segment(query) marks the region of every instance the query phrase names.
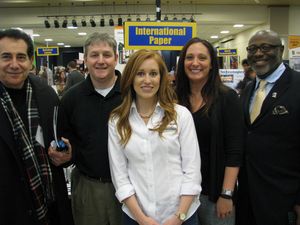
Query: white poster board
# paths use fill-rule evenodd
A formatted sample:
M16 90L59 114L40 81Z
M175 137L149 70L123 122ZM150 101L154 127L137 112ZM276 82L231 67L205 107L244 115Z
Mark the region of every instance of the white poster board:
M227 86L231 87L231 88L235 89L238 83L242 80L243 80L244 76L244 70L242 69L220 69L219 72L222 82Z

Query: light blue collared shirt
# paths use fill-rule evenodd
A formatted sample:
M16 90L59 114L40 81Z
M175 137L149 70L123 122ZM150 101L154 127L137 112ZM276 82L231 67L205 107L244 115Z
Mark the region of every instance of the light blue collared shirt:
M284 72L286 68L282 62L275 71L267 77L265 79L267 82L265 89L266 95L267 96L275 84L275 83L281 76ZM250 113L252 110L253 104L253 100L256 94L258 88L259 82L260 84L261 79L259 79L256 75L256 81L255 90L252 95L250 100L250 104L249 111Z

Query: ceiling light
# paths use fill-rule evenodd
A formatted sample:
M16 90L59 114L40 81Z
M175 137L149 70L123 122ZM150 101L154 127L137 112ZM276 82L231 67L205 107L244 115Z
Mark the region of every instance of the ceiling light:
M47 42L53 41L54 40L49 38L47 39L43 39Z
M173 21L177 21L177 17L174 15Z
M37 34L32 34L32 37L39 37L41 35Z
M167 14L164 18L164 21L168 21L168 17Z
M70 45L65 45L64 47L68 48L72 47Z
M110 26L114 26L114 21L112 17L109 19L109 24Z
M85 32L79 32L78 35L83 36L87 35L87 33Z
M150 19L150 18L147 14L146 21L148 21L149 23Z
M87 25L86 20L84 19L81 20L82 27L86 27Z
M127 21L132 21L131 17L132 16L128 15Z
M219 38L217 35L213 35L209 38L215 39Z
M120 16L118 19L118 26L122 26L123 24L122 18Z
M60 27L58 19L55 19L54 22L54 26L55 28L59 28Z
M230 32L228 30L224 30L219 33L225 34L228 34Z
M233 27L238 28L245 26L242 24L236 24L234 25L233 26Z
M62 25L63 28L67 28L68 21L66 20L68 19L64 19Z
M91 18L90 21L90 23L92 27L96 27L96 23L95 23L94 19Z
M65 44L63 43L57 43L58 46L63 46Z
M139 15L137 15L136 21L139 22L141 21L141 19Z
M105 26L105 20L103 16L100 20L100 26L103 27Z
M196 21L193 15L190 17L190 22L196 22Z
M187 20L185 16L183 16L182 21L183 22L187 22Z
M50 28L51 26L47 18L44 22L46 28Z
M72 21L72 25L73 27L77 27L77 22L74 18Z

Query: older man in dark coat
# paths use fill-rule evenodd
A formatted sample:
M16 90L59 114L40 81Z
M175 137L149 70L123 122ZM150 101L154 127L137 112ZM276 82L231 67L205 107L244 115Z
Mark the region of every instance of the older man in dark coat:
M58 105L58 98L53 89L45 84L37 76L27 76L32 66L34 49L31 38L26 34L18 30L9 29L0 31L0 175L1 179L0 184L0 225L73 225L71 210L67 194L66 185L62 168L56 167L53 165L47 154L47 150L53 137L52 120L54 106Z
M244 91L242 98L245 116L245 121L247 129L245 155L245 166L240 170L239 189L239 199L237 207L237 224L242 225L277 225L300 224L300 105L300 74L281 62L284 48L277 33L263 30L258 32L249 40L249 44L247 48L249 65L257 72L257 77Z

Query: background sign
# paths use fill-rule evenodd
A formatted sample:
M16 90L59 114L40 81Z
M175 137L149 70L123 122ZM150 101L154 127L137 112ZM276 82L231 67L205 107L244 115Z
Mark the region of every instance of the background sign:
M218 56L236 56L237 54L237 49L231 49L219 48L218 51Z
M37 47L37 56L48 56L59 55L59 48L57 47Z
M235 89L239 81L243 80L244 76L244 70L240 69L219 69L219 72L222 82L226 85L234 89Z
M157 50L181 50L187 41L196 36L196 23L188 22L182 23L184 22L125 22L124 25L125 49L144 49L142 48Z
M288 37L289 45L289 64L291 68L295 70L300 71L300 35L292 35Z

